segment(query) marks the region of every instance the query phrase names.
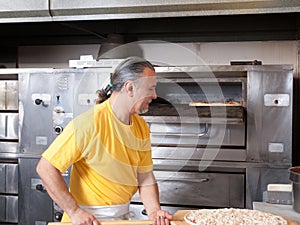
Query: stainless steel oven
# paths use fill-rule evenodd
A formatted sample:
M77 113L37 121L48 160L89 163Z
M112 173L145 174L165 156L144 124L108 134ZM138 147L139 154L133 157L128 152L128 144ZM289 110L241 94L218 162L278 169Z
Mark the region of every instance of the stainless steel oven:
M95 100L97 96L96 92L100 87L106 83L112 68L104 68L102 69L47 69L23 70L19 72L20 92L20 143L19 148L20 186L19 190L21 198L19 202L20 216L20 225L26 225L30 224L41 225L47 224L50 221L60 221L63 212L57 204L50 198L45 189L41 180L36 172L36 166L42 154L52 142L63 130L70 120L75 116L85 111L95 104ZM69 184L69 170L62 174L67 185Z
M157 89L158 99L152 102L148 113L143 116L150 126L155 172L160 190L160 197L163 207L171 207L172 211L181 208L214 208L225 207L252 208L252 201L261 201L269 183L288 183L288 169L291 164L292 122L292 66L225 66L165 67L157 67L158 81ZM145 218L138 194L132 199L137 217Z
M153 153L154 172L159 186L162 207L173 212L179 209L229 207L252 208L252 201L261 201L269 183L290 183L288 169L291 165L292 110L293 68L287 65L252 66L197 66L175 67L156 67L157 75L157 99L151 103L149 112L142 115L150 127ZM1 75L9 73L18 80L18 106L14 109L0 109L1 114L0 119L5 124L9 121L18 121L18 127L0 131L1 141L5 141L5 145L0 145L2 167L7 171L18 171L13 175L18 177L18 193L8 193L7 187L0 186L0 197L5 196L5 202L10 202L8 207L14 207L18 204L19 217L13 217L12 223L41 225L51 221L59 221L61 211L57 205L51 201L35 171L35 167L41 155L72 118L94 105L97 90L107 84L109 76L115 65L108 65L104 63L104 67L92 68L49 69L30 69L0 70ZM133 197L131 207L132 219L146 218L138 193ZM12 215L0 215L0 219L7 221ZM43 208L42 214L32 208ZM0 176L11 177L4 171ZM68 184L68 172L64 176ZM0 94L1 100L5 94ZM4 202L1 197L0 204Z

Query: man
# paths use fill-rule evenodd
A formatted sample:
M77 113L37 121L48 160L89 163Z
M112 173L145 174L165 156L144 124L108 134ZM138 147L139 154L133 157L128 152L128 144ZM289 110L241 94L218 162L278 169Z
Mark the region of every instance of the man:
M153 166L151 154L150 132L146 122L137 114L148 111L149 103L156 98L156 73L150 62L137 57L130 57L121 62L112 75L109 88L104 91L105 94L111 93L109 99L73 119L43 154L37 167L37 171L41 178L49 195L65 212L62 221L70 221L75 225L99 225L102 218L123 218L128 213L130 199L138 189L149 218L154 224L161 225L168 224L172 217L167 211L161 210L159 202L158 188L153 173ZM69 191L60 173L72 166Z

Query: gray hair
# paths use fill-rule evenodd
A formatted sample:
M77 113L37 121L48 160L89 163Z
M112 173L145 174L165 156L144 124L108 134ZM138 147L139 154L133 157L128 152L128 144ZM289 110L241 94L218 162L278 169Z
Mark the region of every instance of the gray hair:
M121 90L125 82L130 81L128 80L134 81L138 79L139 78L143 77L143 72L145 68L148 68L154 71L156 71L155 70L152 64L148 61L144 59L139 57L133 56L134 57L129 57L125 59L116 67L114 72L111 74L110 83L105 89L97 91L98 95L98 99L97 99L96 103L100 103L104 101L110 97L109 92L117 91Z
M156 71L155 70L152 64L148 61L144 59L137 57L128 57L123 61L116 67L114 72L111 76L112 91L120 91L123 86L125 82L129 80L134 81L143 76L143 72L145 68L148 68L154 71Z

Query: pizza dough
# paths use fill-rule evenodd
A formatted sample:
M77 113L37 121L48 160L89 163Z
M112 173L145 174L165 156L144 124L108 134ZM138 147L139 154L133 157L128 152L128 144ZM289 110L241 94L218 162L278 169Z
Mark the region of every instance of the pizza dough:
M192 225L286 225L289 223L283 217L276 215L255 210L246 209L228 208L222 209L203 209L195 210L191 211L184 216L184 220L188 223Z

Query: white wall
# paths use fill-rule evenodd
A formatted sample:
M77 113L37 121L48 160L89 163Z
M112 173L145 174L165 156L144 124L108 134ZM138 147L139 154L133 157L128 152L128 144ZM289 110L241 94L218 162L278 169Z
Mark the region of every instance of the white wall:
M183 43L181 44L153 41L141 42L136 43L142 49L144 57L158 64L181 65L195 65L199 64L218 65L229 65L231 61L238 61L243 60L247 61L258 60L263 62L263 64L292 64L298 69L298 41L266 41L244 42L235 42ZM73 59L79 59L79 55L91 55L96 59L100 45L68 45L46 46L29 46L19 47L18 52L18 68L25 68L46 67L55 68L61 68L68 67L68 60Z

